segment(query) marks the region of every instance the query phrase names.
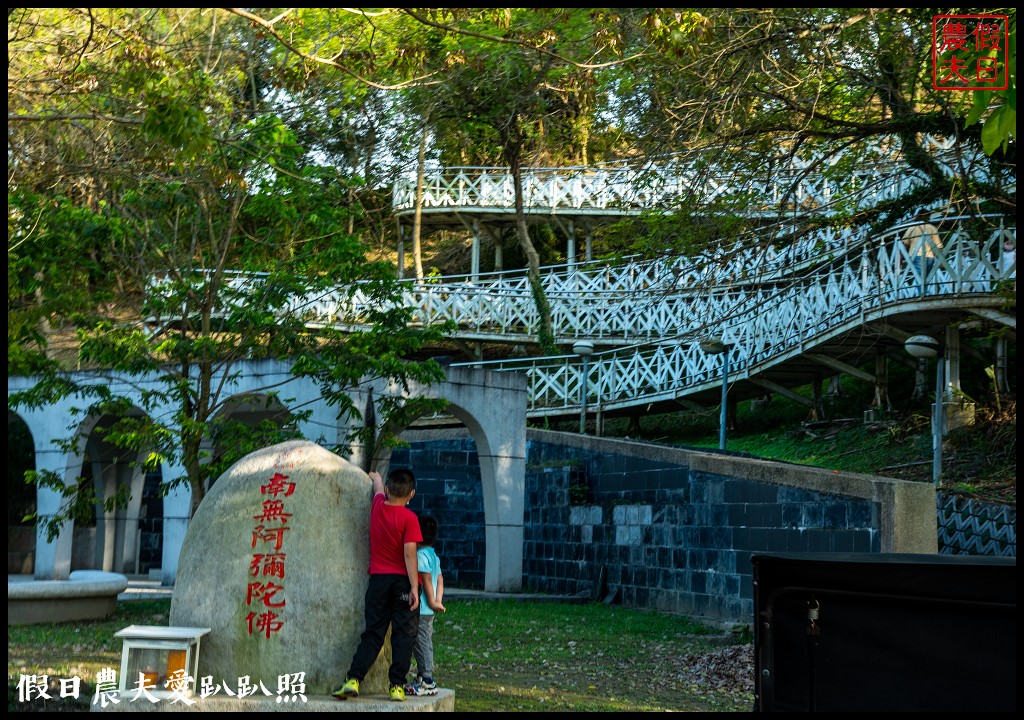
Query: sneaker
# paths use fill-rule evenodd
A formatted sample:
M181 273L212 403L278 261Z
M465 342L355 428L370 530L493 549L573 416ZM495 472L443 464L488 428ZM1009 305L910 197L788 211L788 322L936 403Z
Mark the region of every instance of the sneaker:
M333 691L332 695L339 699L346 699L349 697L355 697L359 695L360 681L356 678L349 677L341 687Z
M400 685L392 685L390 688L390 700L398 702L403 702L406 697L406 692L404 688Z
M427 680L419 676L415 682L406 686L406 693L415 696L429 696L438 694L436 684L431 680Z

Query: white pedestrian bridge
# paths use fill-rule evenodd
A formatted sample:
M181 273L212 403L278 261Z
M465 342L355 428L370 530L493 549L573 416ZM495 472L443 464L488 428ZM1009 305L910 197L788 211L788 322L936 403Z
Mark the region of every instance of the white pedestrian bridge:
M1006 310L1005 289L1015 286L1015 257L1016 227L996 217L949 215L936 211L932 220L943 242L931 258L913 252L902 239L913 223L900 224L881 232L824 227L788 244L720 248L703 257L673 257L608 265L594 262L546 268L543 278L557 344L567 349L563 356L468 362L475 367L524 373L528 379L528 414L532 417L568 417L579 413L585 384L590 407L607 414L626 414L641 406L715 402L725 358L702 350L701 342L713 337L727 345L731 397L738 399L787 390L844 371L869 380L875 377L857 368L869 359L887 355L908 362L902 343L914 334L937 335L955 349L958 323L984 319L1015 329L1015 310ZM402 303L413 310L413 322L423 325L450 324L453 337L478 342L536 343L540 318L524 272L405 280ZM340 291L296 300L292 309L303 314L309 324L354 327L364 324L374 304L368 295ZM582 361L568 349L583 338L600 349L589 358L585 383ZM950 377L956 383L956 354L949 353ZM247 283L252 276L238 276L236 282Z
M867 379L875 375L856 369L873 356L888 354L906 363L902 341L917 333L945 336L949 377L957 385L957 323L981 319L1015 327L1015 309L1007 312L1003 290L1015 283L1016 223L943 202L905 212L905 220L877 230L843 221L851 214L906 196L927 181L924 173L905 164L898 139L883 137L867 143L847 143L839 152L823 153L808 145L776 158L766 158L757 177L742 171L736 154L718 153L713 171L703 157L600 165L586 168L523 168L523 208L530 222L552 222L567 230L649 212L665 212L697 198L714 210L758 218L753 231L695 255L605 262L578 262L572 244L565 265L543 268L543 279L556 344L566 351L562 356L493 361L474 357L473 366L527 375L530 417L567 417L580 412L585 387L588 407L614 416L663 405L714 403L724 364L730 369L732 400L788 390L845 371ZM508 343L536 347L541 318L524 270L480 273L478 252L467 275L404 280L401 305L412 310L414 324L452 326L451 336L475 343ZM472 233L476 247L481 236L513 221L513 178L502 168L450 168L431 171L423 179L420 214L424 228L461 226ZM294 299L288 311L300 314L310 326L356 327L368 323L379 302L356 286ZM1015 177L992 177L988 159L949 140L924 136L918 148L934 161L936 172L1015 187ZM393 208L402 228L416 212L416 177L406 173L394 185ZM922 221L922 209L939 234L938 247L903 242L904 235ZM569 350L577 340L590 340L597 350L585 366ZM728 347L727 358L701 351L701 341L715 338ZM238 273L230 283L243 287L257 276Z
M563 356L472 362L474 366L527 375L530 417L566 417L579 413L585 387L587 406L607 415L716 402L723 366L729 364L732 400L779 392L805 402L790 389L842 371L883 383L882 375L857 369L869 358L887 356L908 363L902 343L913 334L937 335L947 343L947 378L958 387L958 325L981 318L1015 328L1015 309L1007 312L1004 289L1015 286L1016 224L940 202L904 213L908 220L877 230L841 223L842 218L914 192L927 178L903 162L898 140L883 138L867 143L849 143L839 153L823 154L809 148L765 162L767 173L754 178L723 153L713 173L702 159L608 164L585 168L524 168L522 175L524 210L529 222L556 223L568 235L567 264L544 268L543 277L556 343L566 351ZM423 180L420 213L424 227L463 227L473 235L473 268L466 275L403 280L402 305L413 310L413 323L455 327L450 335L469 342L537 344L540 316L524 271L479 272L479 240L514 218L513 179L502 168L447 168L429 172ZM759 229L696 255L604 262L576 261L575 230L633 215L664 212L696 199L719 210L759 218ZM296 298L291 309L302 314L310 325L357 326L366 323L374 300L357 290L341 288L314 297ZM946 139L922 137L920 147L947 178L962 175L1015 188L1015 177L992 178L987 159ZM416 177L408 173L394 184L393 207L402 228L415 213ZM904 235L921 221L918 211L925 210L939 234L939 247L903 243ZM576 340L590 340L598 350L585 365L568 350ZM728 359L702 351L700 342L715 337L728 347ZM240 275L234 281L244 284L253 276Z

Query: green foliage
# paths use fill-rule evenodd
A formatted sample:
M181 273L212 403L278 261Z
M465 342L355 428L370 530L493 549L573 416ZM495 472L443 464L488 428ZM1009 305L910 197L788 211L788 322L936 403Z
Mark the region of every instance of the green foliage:
M210 486L234 464L250 453L266 447L290 440L303 438L297 427L298 421L307 418L309 413L287 413L279 409L272 417L253 422L242 422L229 417L212 420L206 434L215 450L209 460L201 466L201 476ZM266 403L268 408L279 407L279 403L273 403L269 397Z
M249 449L295 435L303 413L267 418L246 435L230 417L237 399L224 394L240 362L255 358L286 359L297 376L312 377L339 412L339 421L360 416L345 393L367 377L430 383L443 377L440 368L409 361L427 340L439 338L440 328L408 330L409 311L401 307L393 268L367 261L353 196L363 184L358 176L344 176L300 141L298 130L278 111L289 107L259 93L269 56L238 17L218 10L146 9L82 11L21 9L10 16L10 111L26 119L10 132L14 180L9 187L9 371L42 374L34 390L11 398L12 407L37 407L71 395L81 399L69 433L88 416L102 420L94 431L134 461L184 468L184 477L164 477L164 489L187 481L196 507L209 481ZM104 383L80 383L66 368L92 368L99 374L145 376L150 382L133 407ZM332 293L338 297L337 324L368 329L346 333L321 325L328 319L312 315L311 302ZM73 357L49 357L57 334L76 337ZM346 301L356 283L375 306L364 312ZM254 392L288 405L286 381ZM72 64L70 68L41 64L41 47ZM89 502L89 480L65 490ZM29 78L54 92L27 93ZM74 189L65 197L53 193L52 187ZM68 515L77 506L68 495Z
M585 483L577 483L570 484L568 489L569 501L570 505L584 505L591 501L591 495L589 485Z
M679 57L693 57L697 55L701 40L711 21L710 19L696 11L676 8L656 8L646 19L647 32L652 42L661 52Z
M41 517L34 511L22 518L22 522L30 520L41 524L48 542L53 542L57 537L66 523L71 522L77 527L95 527L97 515L127 506L130 496L129 488L122 486L100 501L96 494L94 482L87 458L84 466L89 474L81 476L73 483L65 484L61 476L51 471L25 470L24 475L24 482L32 486L44 487L55 491L63 498L59 507L52 515Z
M550 318L551 310L540 278L530 278L530 284L532 295L541 319L537 328L538 342L543 353L547 355L555 355L559 353L549 321L544 320Z
M124 226L119 220L76 205L68 198L60 194L48 196L15 187L8 194L8 336L9 373L26 374L45 370L49 363L53 334L67 324L94 318L97 305L110 301L116 280L108 264L113 250L123 242Z
M146 82L142 95L145 99L147 108L140 130L149 140L164 143L176 153L194 157L207 149L211 141L210 130L205 113L181 93L181 85L178 77L165 75Z

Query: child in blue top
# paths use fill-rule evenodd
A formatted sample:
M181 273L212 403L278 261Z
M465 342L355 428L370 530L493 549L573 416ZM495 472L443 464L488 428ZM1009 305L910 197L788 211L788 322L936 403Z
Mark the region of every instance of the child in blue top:
M433 517L427 516L420 519L420 528L423 539L417 549L417 561L421 590L419 628L413 648L413 653L417 668L417 678L407 686L406 691L412 695L436 695L437 691L433 675L433 646L432 641L434 613L447 611L442 602L444 590L440 562L433 546L436 541L438 530L438 521Z

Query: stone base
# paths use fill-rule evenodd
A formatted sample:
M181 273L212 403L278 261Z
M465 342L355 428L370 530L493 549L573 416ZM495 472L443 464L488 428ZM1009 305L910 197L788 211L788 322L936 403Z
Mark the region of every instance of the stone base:
M455 694L453 690L438 688L438 695L422 697L410 696L403 702L393 702L386 696L363 696L346 700L339 700L330 696L308 696L305 702L277 702L277 697L255 696L243 699L216 696L203 699L194 698L195 704L187 705L181 701L175 702L164 700L154 704L143 697L132 702L135 691L111 693L121 701L116 704L109 702L104 708L98 703L91 706L90 712L209 712L213 713L264 712L455 712Z
M73 571L67 581L37 581L32 579L8 581L8 625L19 625L101 619L109 618L116 609L118 595L128 587L127 577L119 574L99 571Z
M944 434L948 433L952 430L961 427L971 426L974 424L976 415L976 407L975 403L963 403L955 401L953 402L948 401L944 403ZM932 406L934 414L934 402Z

